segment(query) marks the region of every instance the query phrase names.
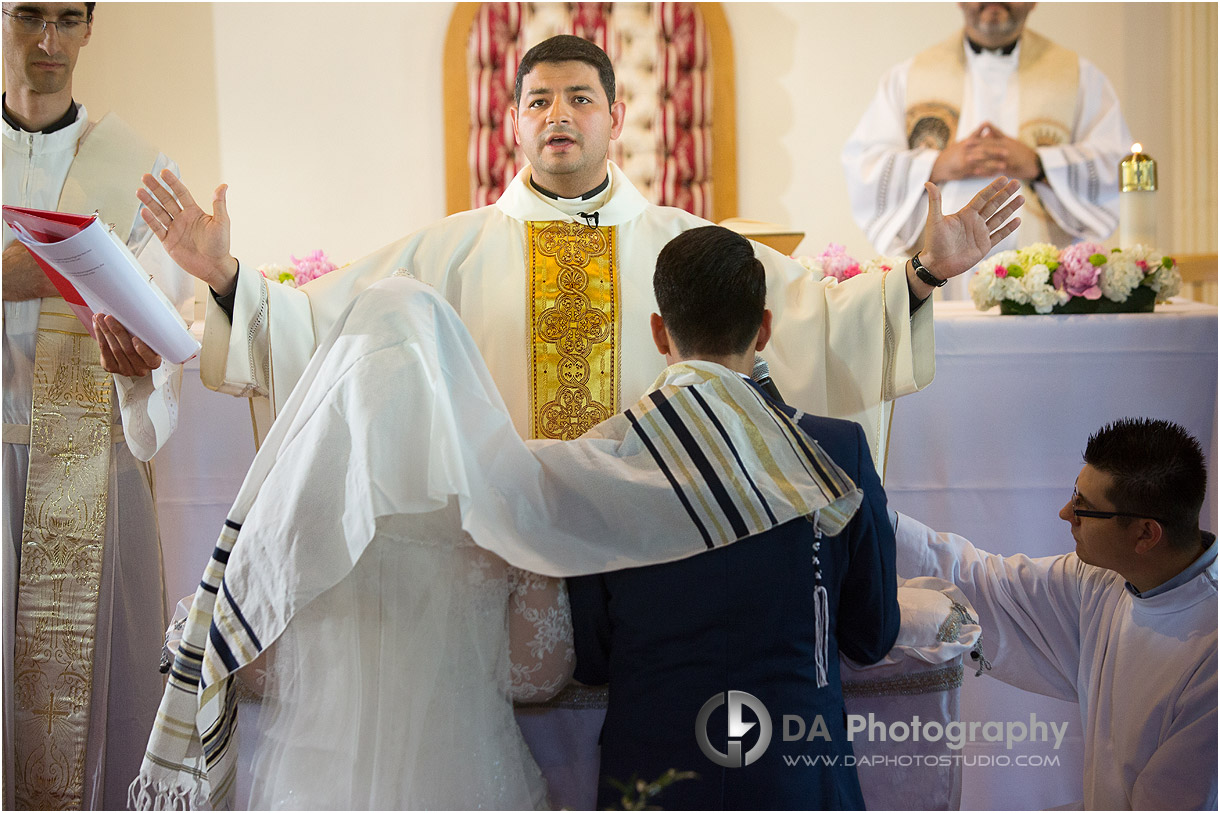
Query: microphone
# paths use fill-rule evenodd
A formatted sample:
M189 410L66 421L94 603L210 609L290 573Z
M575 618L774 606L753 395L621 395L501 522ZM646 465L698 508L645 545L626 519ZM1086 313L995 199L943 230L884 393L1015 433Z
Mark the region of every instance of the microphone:
M751 377L768 396L777 402L782 404L785 403L783 398L773 381L770 375L769 366L763 357L756 355Z
M577 215L586 221L586 225L593 228L597 228L599 223L599 213L597 211L590 213L582 212L578 212Z

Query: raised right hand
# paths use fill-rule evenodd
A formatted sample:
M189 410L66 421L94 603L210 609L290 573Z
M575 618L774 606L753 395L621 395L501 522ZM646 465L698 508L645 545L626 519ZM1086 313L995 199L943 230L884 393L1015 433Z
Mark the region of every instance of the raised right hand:
M204 212L194 200L189 191L169 169L164 169L161 174L164 186L152 174L145 174L142 179L145 186L136 193L143 205L141 216L162 243L170 257L184 270L205 282L220 296L229 293L235 286L238 264L230 254L230 224L226 202L227 185L222 184L214 192L212 215Z

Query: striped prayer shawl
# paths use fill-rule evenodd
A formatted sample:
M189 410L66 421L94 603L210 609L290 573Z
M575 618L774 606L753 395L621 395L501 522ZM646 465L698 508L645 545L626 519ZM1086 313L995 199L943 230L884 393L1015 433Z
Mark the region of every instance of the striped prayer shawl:
M475 347L453 310L424 285L391 278L359 297L314 357L251 466L196 593L139 777L131 786L129 802L139 809L231 808L236 774L236 699L229 683L233 672L250 663L282 633L295 611L344 578L374 537L376 516L422 514L444 505L445 494L460 497L463 527L476 543L515 565L558 576L670 561L758 533L801 516L810 516L825 534L837 534L861 504L861 492L799 427L736 374L716 364L693 362L672 366L643 400L574 441L521 441ZM317 509L329 495L344 495L339 506ZM428 415L428 422L404 422L402 415Z
M795 422L736 375L721 366L705 362L685 362L670 367L655 383L655 389L622 414L670 483L707 548L759 533L780 524L760 488L759 481L767 481L788 500L798 515L816 515L820 530L829 536L840 533L861 502L854 484ZM806 499L794 485L798 471L816 487L819 499ZM613 432L614 418L591 430L586 438ZM742 458L748 453L751 466Z

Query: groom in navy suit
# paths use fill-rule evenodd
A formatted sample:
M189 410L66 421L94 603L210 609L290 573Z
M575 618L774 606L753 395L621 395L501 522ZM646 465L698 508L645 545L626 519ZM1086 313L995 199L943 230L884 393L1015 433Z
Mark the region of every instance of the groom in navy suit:
M798 424L863 492L863 503L840 535L822 537L808 519L794 520L755 537L683 561L569 580L577 658L575 678L589 685L609 684L609 704L602 732L600 809L617 803L620 795L608 781L654 780L671 768L698 776L671 784L649 802L665 809L863 809L863 801L847 738L839 669L839 652L865 665L886 655L899 631L894 537L887 515L886 500L861 427L852 422L800 414ZM770 336L771 314L765 309L766 275L748 240L719 226L684 231L659 254L653 283L660 312L651 316L654 341L670 364L692 360L713 361L746 378ZM768 719L772 729L769 744L761 734ZM790 418L798 414L788 406L774 404Z

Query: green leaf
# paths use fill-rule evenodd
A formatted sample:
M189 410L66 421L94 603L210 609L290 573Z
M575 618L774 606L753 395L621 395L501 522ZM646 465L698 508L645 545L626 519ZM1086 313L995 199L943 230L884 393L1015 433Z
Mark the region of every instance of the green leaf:
M1095 267L1103 265L1107 262L1105 255L1097 252L1089 257L1089 262Z
M1052 261L1047 263L1048 270L1053 273L1059 266L1058 261Z

